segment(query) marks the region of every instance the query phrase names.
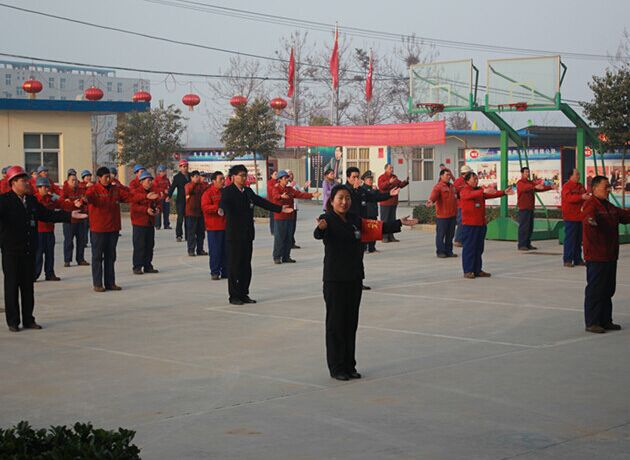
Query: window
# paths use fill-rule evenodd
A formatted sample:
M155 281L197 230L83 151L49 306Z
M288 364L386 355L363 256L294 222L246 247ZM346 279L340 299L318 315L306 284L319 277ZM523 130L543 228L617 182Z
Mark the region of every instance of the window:
M369 148L347 148L347 154L346 152L347 162L347 167L355 166L355 167L359 168L361 174L362 174L369 169Z
M123 86L122 82L118 82L117 85L117 93L119 93L119 94L123 92Z
M60 89L65 89L66 85L66 79L64 78L60 78Z
M434 180L434 153L433 148L414 148L412 152L412 181L430 181Z
M49 77L48 83L48 87L50 88L54 88L55 86L55 82L54 77Z
M111 82L107 82L107 90L108 92L112 92L113 88L113 83Z
M85 83L83 79L81 79L81 81L80 79L78 83L79 89L79 90L83 91L85 86Z
M16 95L20 96L24 95L24 92L21 86L17 86L16 89Z
M134 93L138 91L138 84L136 83L134 84L133 85L133 91Z
M458 174L461 169L461 167L465 165L465 149L463 148L459 148L458 150L457 165L457 169L456 174Z
M10 86L12 81L12 75L10 74L5 74L5 84L6 86Z
M29 172L35 170L41 165L47 166L50 180L58 183L59 177L59 147L60 143L58 134L24 134L25 169Z

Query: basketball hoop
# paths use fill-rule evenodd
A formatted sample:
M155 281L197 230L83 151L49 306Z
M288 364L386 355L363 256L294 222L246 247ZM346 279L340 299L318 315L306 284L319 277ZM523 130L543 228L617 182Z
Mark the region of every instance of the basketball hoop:
M499 111L511 110L520 111L526 111L528 107L528 103L526 102L515 102L517 103L501 104L497 106Z
M443 112L444 108L444 104L436 103L420 103L416 104L417 109L418 108L424 109L428 115L432 117L434 116L438 113L439 113Z

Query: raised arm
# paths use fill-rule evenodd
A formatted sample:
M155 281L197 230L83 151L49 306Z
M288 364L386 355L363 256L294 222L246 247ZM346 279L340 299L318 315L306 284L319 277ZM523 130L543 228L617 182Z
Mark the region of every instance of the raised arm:
M248 192L253 203L257 206L270 211L277 212L277 213L282 212L282 206L273 203L261 197L249 189Z

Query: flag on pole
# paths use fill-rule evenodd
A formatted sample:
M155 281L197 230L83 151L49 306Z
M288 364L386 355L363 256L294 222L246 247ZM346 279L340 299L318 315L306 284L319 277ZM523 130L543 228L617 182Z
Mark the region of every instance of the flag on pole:
M338 43L338 29L336 26L335 33L335 39L332 54L330 60L330 71L332 78L332 83L333 89L337 90L339 83L339 77L338 79L339 71L339 66Z
M367 75L366 80L365 95L366 93L366 101L370 102L372 98L373 88L372 82L373 66L372 53L370 53L369 62L369 66Z
M295 73L294 49L292 47L291 51L289 64L288 69L288 81L289 87L287 97L292 97L294 93Z

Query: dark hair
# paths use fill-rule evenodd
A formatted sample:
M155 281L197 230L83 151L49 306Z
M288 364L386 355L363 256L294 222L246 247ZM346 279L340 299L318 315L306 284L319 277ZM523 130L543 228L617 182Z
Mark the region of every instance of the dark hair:
M324 176L328 175L329 173L334 172L334 170L330 168L327 168L324 172Z
M597 175L593 177L591 184L591 188L595 188L599 183L605 180L607 181L609 179L605 176L599 175Z
M386 163L384 167L385 171L389 166L392 166L391 163Z
M331 189L330 195L326 203L326 210L327 212L331 212L333 211L332 202L337 193L338 193L343 190L344 190L349 193L351 198L351 191L346 185L338 184Z
M351 174L356 172L356 173L360 175L360 171L358 167L352 166L351 166L346 169L346 177L350 177Z
M96 174L97 177L101 177L107 174L110 174L110 171L108 167L102 166L97 169Z
M210 177L211 181L215 181L217 177L222 176L223 176L223 172L219 171L216 171L212 173Z
M464 175L464 179L467 183L471 178L471 177L476 176L478 175L473 171L470 171Z
M199 176L200 174L200 172L198 170L194 170L189 174L191 177L195 176Z
M335 150L340 149L343 153L343 147L341 146L337 146L336 145Z
M528 171L530 171L530 168L526 166L525 166L523 167L522 167L520 171L522 172L520 173L522 173L527 170Z
M439 174L440 177L447 173L451 173L451 171L447 168L445 168L441 170Z
M246 167L242 164L232 166L229 170L228 174L230 177L233 176L237 175L242 172L243 172L247 173L248 171Z

